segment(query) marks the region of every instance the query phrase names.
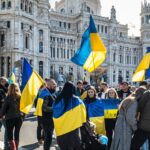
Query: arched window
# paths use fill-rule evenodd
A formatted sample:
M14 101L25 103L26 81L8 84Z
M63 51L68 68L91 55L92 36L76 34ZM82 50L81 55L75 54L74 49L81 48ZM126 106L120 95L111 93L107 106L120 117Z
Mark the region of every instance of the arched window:
M24 10L24 0L21 0L20 6L21 10Z
M65 9L63 7L60 11L61 13L65 13Z
M39 61L39 74L43 79L43 61Z
M2 3L2 9L5 9L5 4L6 4L4 0Z
M43 42L39 42L39 53L43 53Z
M116 60L116 53L113 53L113 62L117 61Z
M39 30L39 40L43 40L43 30Z
M30 1L29 8L29 13L32 14L32 3Z
M87 12L90 13L90 7L87 7Z
M8 1L8 8L11 8L11 1Z
M25 10L27 13L28 9L28 1L26 0L25 3Z

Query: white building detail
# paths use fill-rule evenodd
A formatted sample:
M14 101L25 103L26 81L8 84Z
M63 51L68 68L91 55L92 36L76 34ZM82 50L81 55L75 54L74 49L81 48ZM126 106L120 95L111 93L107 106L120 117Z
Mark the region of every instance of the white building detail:
M150 4L145 1L141 8L141 37L128 37L128 25L123 25L118 22L116 10L113 5L110 14L110 18L101 16L101 5L100 0L63 0L55 3L55 10L51 9L50 5L48 0L1 0L0 3L0 76L9 76L11 71L15 67L14 63L23 58L27 58L32 65L43 78L52 77L59 78L59 75L66 80L68 75L72 75L75 82L79 79L83 79L85 73L83 69L77 66L70 61L70 58L74 55L75 51L79 48L82 35L89 23L89 14L92 14L96 24L99 33L107 49L107 57L105 62L102 66L107 69L103 77L110 85L114 86L118 84L118 80L125 80L131 82L132 75L140 60L145 52L146 48L150 46Z

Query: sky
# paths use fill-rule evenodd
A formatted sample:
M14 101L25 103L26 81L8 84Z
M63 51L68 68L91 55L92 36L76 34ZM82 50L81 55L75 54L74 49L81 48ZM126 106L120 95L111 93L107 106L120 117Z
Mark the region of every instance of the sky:
M101 7L102 5L101 12L101 16L106 17L110 17L110 11L112 6L114 5L116 9L116 13L117 21L121 23L122 24L128 24L129 28L129 35L132 36L140 36L140 21L141 3L145 0L100 0L101 2ZM49 0L52 8L54 8L55 1L60 1L58 0ZM146 1L150 3L150 0L148 0Z

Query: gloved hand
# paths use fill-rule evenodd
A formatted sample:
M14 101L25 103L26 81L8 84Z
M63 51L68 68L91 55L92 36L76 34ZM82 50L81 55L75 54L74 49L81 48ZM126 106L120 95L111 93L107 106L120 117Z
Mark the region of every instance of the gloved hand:
M106 136L102 135L100 135L99 138L100 143L104 145L107 145L108 143L108 138Z

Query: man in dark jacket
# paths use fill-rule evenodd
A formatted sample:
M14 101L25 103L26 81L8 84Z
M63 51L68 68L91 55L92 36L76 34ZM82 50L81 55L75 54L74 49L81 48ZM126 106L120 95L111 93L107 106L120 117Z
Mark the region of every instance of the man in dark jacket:
M8 87L8 81L6 77L0 77L0 115L1 117L2 107L4 103L5 98L6 98ZM8 140L7 137L7 133L5 132L7 132L5 128L4 138L4 150L9 148ZM2 126L3 123L4 127L5 127L5 121L0 120L0 130Z
M139 127L137 131L136 131L132 140L131 149L132 150L140 150L140 147L144 144L147 139L150 141L150 90L147 90L143 95L141 99L142 100L139 100L138 108L138 112L140 113L139 123Z
M41 118L41 122L44 132L44 150L50 150L50 147L52 142L52 138L54 127L53 121L52 117L53 117L52 105L56 98L56 84L55 80L51 79L49 80L47 80L46 83L47 87L46 87L48 90L50 94L49 95L44 97L44 99L42 109L42 114L43 114Z
M130 88L129 87L128 82L122 82L122 89L121 90L117 92L119 97L119 99L123 100L124 99L131 94Z

